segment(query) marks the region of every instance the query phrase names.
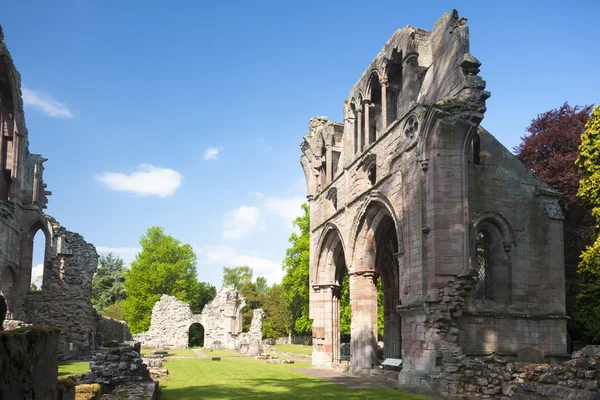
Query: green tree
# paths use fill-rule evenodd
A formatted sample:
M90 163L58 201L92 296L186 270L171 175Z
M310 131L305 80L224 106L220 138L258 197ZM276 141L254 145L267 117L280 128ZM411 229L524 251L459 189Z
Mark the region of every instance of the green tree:
M263 338L276 338L285 336L289 334L293 327L293 322L291 314L285 298L285 294L282 285L278 284L273 284L266 292L263 304L263 309L265 312L265 317L263 321Z
M266 278L261 276L260 276L256 278L255 285L257 291L262 294L266 294L269 289Z
M125 321L125 316L122 305L123 305L123 301L119 301L112 304L105 308L103 312L102 313L103 316L117 320L121 321Z
M223 285L233 285L236 290L240 291L244 285L252 282L253 274L253 269L247 266L237 266L231 268L223 267Z
M108 307L120 301L126 300L126 292L124 284L124 273L125 269L123 260L119 257L114 257L111 252L107 255L100 255L99 264L97 271L92 280L92 305L98 312L102 313Z
M207 302L214 297L215 289L212 285L198 282L196 276L196 256L190 244L183 244L178 240L164 233L163 228L155 226L148 229L146 233L141 237L140 242L142 249L137 255L130 269L126 271L124 284L127 292L127 297L123 304L123 309L133 334L149 329L152 309L162 294L171 295L189 304L193 313L199 313Z
M584 333L584 338L597 342L600 341L600 218L600 105L593 110L581 138L581 144L579 148L579 156L575 162L583 174L578 191L578 195L587 200L592 205L592 215L596 221L595 243L587 247L581 256L581 260L578 266L578 271L580 278L580 292L577 298L577 308L576 319Z
M282 283L285 298L289 306L292 318L295 322L293 328L295 333L301 335L310 333L312 329L312 322L309 318L309 259L310 237L310 219L309 206L304 202L302 209L304 213L293 221L293 225L300 231L292 233L288 240L291 245L286 252L286 256L283 262L283 269L285 273Z
M595 221L591 214L591 206L587 200L577 195L581 180L584 175L575 162L579 155L579 148L581 144L581 137L592 110L592 106L571 106L566 102L561 107L539 114L526 129L527 133L521 139L520 145L514 148L517 158L521 161L542 180L560 192L560 203L564 216L563 232L564 240L565 288L567 315L573 317L576 311L576 301L579 290L580 278L578 272L578 266L582 252L593 242ZM582 333L575 319L569 319L567 324L571 338L580 339Z

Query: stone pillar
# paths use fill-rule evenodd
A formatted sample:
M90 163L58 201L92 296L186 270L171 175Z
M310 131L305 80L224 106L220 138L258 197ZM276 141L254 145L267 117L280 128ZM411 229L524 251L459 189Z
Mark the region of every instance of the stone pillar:
M357 111L356 109L357 115L357 133L358 131L357 137L358 141L357 152L359 153L363 151L364 145L364 133L362 128L363 124L363 114L362 109L358 109Z
M350 300L352 312L351 331L351 370L357 372L368 369L372 369L373 365L376 361L377 337L377 288L375 280L375 271L361 271L350 274Z
M388 80L386 76L380 80L381 90L381 115L382 127L381 132L385 131L388 125L388 115L387 98L387 94Z
M326 175L327 173L326 180L326 184L330 184L333 180L332 155L332 146L329 142L326 146Z
M331 284L313 285L316 295L315 297L317 302L314 313L315 317L313 321L313 365L322 365L331 364L332 361L339 361L339 355L340 340L339 329L339 296L336 295L339 290L339 285Z
M370 135L370 121L369 112L370 104L371 104L369 100L364 100L363 102L364 114L364 132L363 143L364 147L362 150L370 145L369 139Z

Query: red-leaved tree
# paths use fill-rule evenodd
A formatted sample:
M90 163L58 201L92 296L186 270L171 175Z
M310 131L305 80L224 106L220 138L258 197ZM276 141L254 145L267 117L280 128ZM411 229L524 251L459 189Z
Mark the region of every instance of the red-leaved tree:
M585 129L585 124L588 120L593 106L582 107L578 106L572 107L566 102L560 108L548 111L533 119L530 126L526 129L528 133L521 138L522 143L514 149L517 157L539 177L544 181L559 191L561 195L561 204L564 215L565 270L567 305L567 314L572 317L575 311L577 294L579 290L579 283L577 268L582 251L592 242L595 223L591 215L591 206L584 200L577 196L580 181L583 175L579 171L574 161L578 158L578 149L581 142L581 135ZM569 327L572 336L577 339L580 335L572 323Z

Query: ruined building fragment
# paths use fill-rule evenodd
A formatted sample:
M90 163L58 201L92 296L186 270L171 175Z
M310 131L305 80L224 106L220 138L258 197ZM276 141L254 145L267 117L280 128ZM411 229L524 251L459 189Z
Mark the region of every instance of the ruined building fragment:
M98 256L93 245L86 243L81 235L68 231L51 217L43 213L50 194L43 180L44 158L40 155L29 153L28 134L24 118L20 76L14 65L4 42L4 38L0 29L0 256L0 291L7 301L9 320L20 320L31 324L56 326L62 329L61 338L68 351L77 348L80 353L86 353L95 348L96 334L96 314L91 305L91 280L96 269ZM45 255L41 291L32 291L30 286L32 270L33 241L36 233L41 230L45 236Z
M499 354L514 358L523 347L540 350L547 359L566 353L566 329L563 252L563 224L557 193L535 176L488 132L480 126L486 110L485 100L490 96L479 73L480 62L470 53L467 22L455 12L441 16L430 32L408 26L395 32L359 79L344 103L344 121L337 123L318 116L309 121L309 131L301 143L301 162L306 178L310 208L310 316L313 321L313 366L329 366L340 361L340 291L345 273L349 275L351 310L351 366L354 371L367 371L377 366L377 283L381 281L384 300L384 358L402 359L401 383L421 386L443 368L469 356Z

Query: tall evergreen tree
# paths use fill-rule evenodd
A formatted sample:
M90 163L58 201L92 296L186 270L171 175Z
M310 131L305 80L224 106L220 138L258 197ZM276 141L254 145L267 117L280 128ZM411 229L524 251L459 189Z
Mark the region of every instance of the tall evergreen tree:
M100 255L99 264L97 271L92 280L92 305L98 312L103 313L105 309L112 305L126 299L126 292L124 284L124 262L120 257L116 257L110 252L108 255Z

